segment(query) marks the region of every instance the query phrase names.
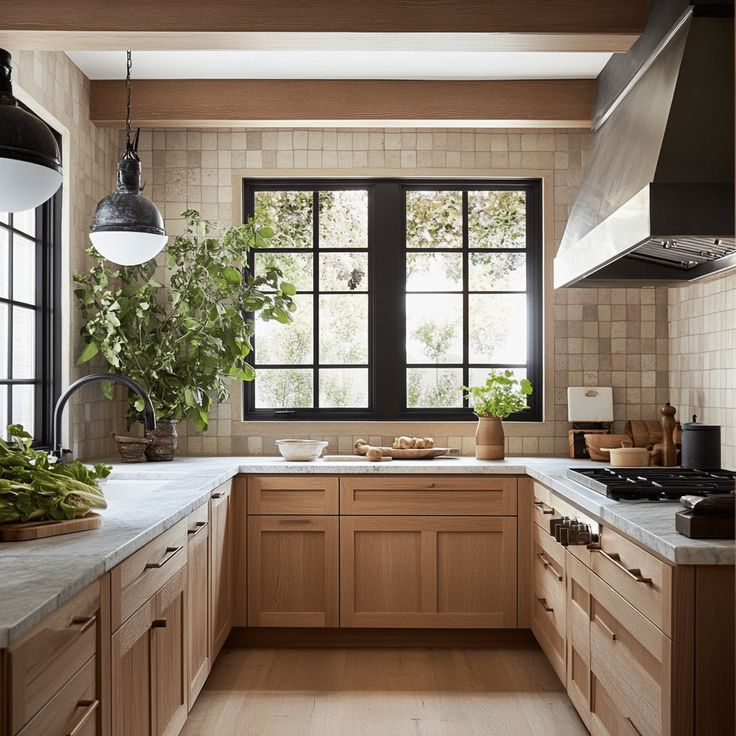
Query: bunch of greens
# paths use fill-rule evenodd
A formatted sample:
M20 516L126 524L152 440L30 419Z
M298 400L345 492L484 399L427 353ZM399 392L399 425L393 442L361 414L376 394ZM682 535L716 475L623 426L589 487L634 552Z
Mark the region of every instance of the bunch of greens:
M531 382L525 378L517 380L512 370L504 371L491 371L483 385L478 387L462 387L468 399L472 404L476 415L480 417L497 417L503 420L513 413L528 408L526 397L532 393L533 389Z
M31 449L32 438L21 425L11 424L8 428L9 443L0 439L0 523L71 519L85 516L92 509L103 509L107 507L105 498L97 483L98 479L107 477L113 468L99 463L92 470L77 460L70 464L55 462L55 458L47 452Z

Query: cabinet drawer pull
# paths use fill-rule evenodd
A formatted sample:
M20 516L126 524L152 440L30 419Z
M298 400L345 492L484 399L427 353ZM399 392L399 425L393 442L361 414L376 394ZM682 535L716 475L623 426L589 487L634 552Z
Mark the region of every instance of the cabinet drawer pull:
M642 732L637 728L633 722L630 717L627 716L626 719L627 723L631 728L636 736L643 736Z
M218 499L224 497L226 494L226 492L215 492L211 494L210 498L213 499Z
M545 570L547 570L553 575L560 581L563 581L563 576L558 573L557 572L552 563L546 556L544 552L539 552L541 553L537 553L537 557L539 558L543 565Z
M74 627L74 630L81 634L87 630L96 623L96 616L89 617L75 617L72 619L70 628Z
M161 568L175 556L179 552L183 549L183 546L179 546L175 547L166 547L166 553L160 561L156 563L148 563L145 565L145 569L157 569Z
M195 528L190 529L186 532L192 537L195 536L205 528L208 526L208 522L204 521L197 521L195 527Z
M533 503L543 514L548 515L552 515L556 512L553 508L548 506L541 501L534 501Z
M167 626L167 619L163 618L165 619L156 619L152 621L151 628L166 628Z
M641 570L638 568L629 569L622 564L618 553L609 553L601 548L597 548L592 550L598 552L602 555L618 568L638 583L641 583L652 586L653 582L651 578L642 576Z
M283 518L278 520L280 524L307 524L311 523L311 519L305 518Z
M100 701L96 699L92 700L82 700L78 701L77 706L79 708L86 708L81 718L73 728L68 732L67 736L77 736L82 730L89 718L97 709L100 703Z
M616 641L616 635L614 631L607 625L597 616L595 616L594 620L597 624L606 634L612 641Z
M548 605L546 598L543 598L537 597L536 601L537 600L546 612L550 613L554 612L554 609Z

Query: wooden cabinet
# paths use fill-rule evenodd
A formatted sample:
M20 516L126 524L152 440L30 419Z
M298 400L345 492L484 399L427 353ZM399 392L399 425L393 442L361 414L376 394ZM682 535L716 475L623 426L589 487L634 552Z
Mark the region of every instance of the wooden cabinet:
M229 481L213 491L209 504L210 542L211 563L210 570L210 654L213 662L228 636L232 626L233 604L232 574L233 558L232 540L233 536L231 509L231 482Z
M284 515L336 515L338 511L338 478L334 476L256 476L248 478L248 514L253 515L267 514Z
M188 696L188 707L191 709L210 671L210 640L209 597L210 563L208 505L206 504L189 515L187 532L188 536L187 547L187 645L186 649Z
M567 653L566 688L569 697L586 726L590 729L590 613L591 607L590 600L591 570L568 551L566 555L566 649Z
M253 516L249 518L248 539L248 626L336 627L338 622L338 520L335 516Z
M512 517L481 518L451 517L356 516L340 518L340 611L341 627L368 627L513 628L516 624L516 519Z
M112 666L111 675L113 736L173 736L181 730L186 719L187 688L185 650L186 612L186 580L187 570L183 567L152 597L137 610L112 636Z

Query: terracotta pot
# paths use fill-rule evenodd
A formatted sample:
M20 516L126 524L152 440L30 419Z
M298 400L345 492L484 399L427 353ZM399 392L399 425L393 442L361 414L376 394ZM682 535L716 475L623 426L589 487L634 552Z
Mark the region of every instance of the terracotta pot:
M502 422L498 417L493 417L479 416L477 428L475 437L476 441L476 458L483 460L502 460L505 456L505 437Z
M170 419L159 419L155 430L148 434L152 441L145 453L148 460L153 462L162 461L170 461L174 459L177 447L177 421Z
M129 463L146 462L146 458L145 453L147 448L152 442L151 438L132 436L120 435L113 433L112 436L115 440L117 444L118 452L123 463Z

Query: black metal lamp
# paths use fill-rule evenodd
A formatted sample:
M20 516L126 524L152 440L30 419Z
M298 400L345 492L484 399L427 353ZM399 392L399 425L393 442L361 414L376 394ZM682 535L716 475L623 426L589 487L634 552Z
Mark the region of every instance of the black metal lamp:
M143 187L141 181L141 163L137 152L139 132L131 140L131 81L130 76L132 64L131 52L127 51L126 87L127 91L126 148L117 168L117 190L99 201L90 232L90 238L94 246L103 257L117 264L127 266L141 264L155 257L163 248L167 240L163 219L155 204L141 194Z
M21 107L12 92L11 73L11 54L0 48L0 212L17 212L35 208L50 198L62 185L62 169L59 150L53 133L39 118Z

